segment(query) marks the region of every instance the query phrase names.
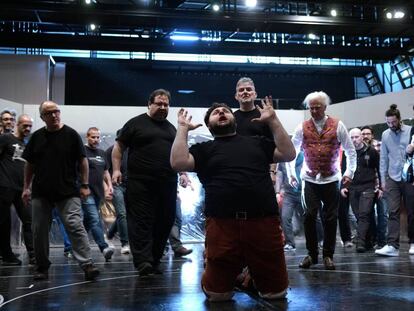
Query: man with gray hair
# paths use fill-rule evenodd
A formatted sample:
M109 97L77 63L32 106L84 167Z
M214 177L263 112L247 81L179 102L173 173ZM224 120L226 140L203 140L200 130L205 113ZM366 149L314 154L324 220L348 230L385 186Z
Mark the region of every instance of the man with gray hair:
M14 130L16 122L16 112L10 109L4 109L4 110L0 112L0 124L2 129L2 133L1 131L0 134L12 133Z
M345 126L340 120L329 116L325 113L330 101L329 97L324 91L309 93L303 102L310 111L311 118L298 125L294 133L292 140L298 155L300 149L304 150L304 162L301 172L301 177L304 182L304 194L305 216L304 224L306 243L308 254L299 265L300 268L309 268L314 264L318 264L318 243L316 227L316 217L320 209L324 232L323 255L323 262L327 270L334 270L333 255L335 250L339 193L339 180L347 188L351 182L356 166L356 152ZM341 145L347 158L347 169L342 178L340 168L340 151ZM290 184L296 187L298 179L294 170L295 160L289 163L291 169Z
M357 164L352 183L349 188L341 188L341 195L346 198L349 194L350 204L357 221L357 240L356 251L360 253L372 249L372 238L369 231L371 216L374 206L374 201L377 194L380 198L382 194L377 176L379 177L379 154L371 145L364 142L364 138L359 128L354 128L350 130L349 135L355 147L357 155Z
M46 126L34 132L22 155L26 159L22 200L27 204L31 196L33 214L32 218L35 256L36 260L36 271L34 275L34 280L44 280L48 278L48 270L51 263L49 259L49 234L52 217L52 211L55 207L72 242L73 255L84 271L86 280L93 280L99 275L99 271L92 263L90 246L87 233L82 223L81 200L86 198L90 193L88 182L88 164L82 140L75 130L61 122L61 112L59 106L54 101L45 101L39 106L40 117L45 122ZM77 183L78 171L81 182L80 188Z

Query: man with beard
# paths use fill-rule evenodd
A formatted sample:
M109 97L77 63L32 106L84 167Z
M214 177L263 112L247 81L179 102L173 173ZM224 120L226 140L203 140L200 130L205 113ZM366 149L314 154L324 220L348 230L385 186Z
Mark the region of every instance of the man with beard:
M166 244L169 235L175 219L177 191L177 175L173 170L169 162L170 150L175 137L176 129L167 119L171 97L169 91L162 89L157 89L151 93L148 102L148 111L129 120L123 127L114 145L112 153L112 163L113 169L112 180L115 185L122 182L121 164L123 151L128 148L128 159L127 168L128 182L126 192L126 203L128 234L133 262L140 276L145 276L162 273L159 266ZM180 184L186 187L188 180L186 174L180 174Z
M1 134L13 133L16 122L16 113L13 111L8 109L4 109L0 114L0 121L1 129L2 129L0 133Z
M13 204L22 223L24 241L28 253L30 265L35 263L33 247L31 208L25 208L22 199L23 180L24 170L24 160L21 156L25 147L25 141L31 133L32 123L30 116L24 114L19 116L17 124L17 132L0 135L0 210L1 214L0 221L0 250L3 257L2 266L21 265L22 262L13 254L10 244L11 219L10 208Z
M404 163L406 159L406 147L413 143L412 138L412 127L402 124L400 112L397 108L397 105L392 104L385 114L388 129L382 133L380 159L380 163L381 183L389 209L388 228L387 244L382 248L375 251L376 255L387 256L399 256L400 222L401 197L407 210L408 232L408 236L410 245L409 254L414 254L414 187L412 182L406 182L401 179ZM409 153L413 150L407 150Z
M352 183L349 188L345 188L341 189L341 194L344 198L349 196L350 204L357 221L357 242L356 251L360 253L372 249L372 242L371 235L369 231L371 216L374 209L373 206L376 193L379 192L379 197L383 194L376 183L379 172L379 154L372 146L364 143L360 128L355 128L350 130L349 134L357 153L357 165Z
M273 162L284 162L294 159L295 151L289 137L275 113L270 99L266 98L266 102L262 102L263 108L258 108L260 116L252 121L264 123L269 127L274 137L273 141L262 137L241 136L237 134L234 114L226 104L218 103L211 105L203 120L214 137L213 141L194 145L189 149L187 144L188 132L200 126L191 123L191 118L183 108L178 112L178 129L171 153L171 165L177 171L183 170L196 171L205 191L206 237L205 241L206 251L206 266L202 279L202 288L210 301L231 300L237 277L245 266L249 268L254 284L262 297L270 299L285 298L288 282L284 255L282 233L274 188L269 173L269 164Z

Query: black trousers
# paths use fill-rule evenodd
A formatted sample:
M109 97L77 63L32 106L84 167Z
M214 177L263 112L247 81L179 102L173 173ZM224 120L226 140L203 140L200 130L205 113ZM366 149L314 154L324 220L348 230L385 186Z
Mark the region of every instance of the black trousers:
M141 180L129 178L126 193L126 203L127 219L129 242L135 268L144 262L148 262L154 265L158 265L162 256L172 227L175 219L177 194L177 181L147 180Z
M304 227L305 231L306 245L309 255L316 259L318 254L318 243L316 225L316 220L318 212L321 208L321 216L324 232L323 253L323 257L328 257L332 258L335 250L338 210L339 194L339 182L333 182L325 184L319 184L311 183L306 181L304 189L305 213Z
M349 196L345 198L341 196L340 195L339 199L338 220L340 236L343 243L344 242L351 241L352 239L351 235L351 231L349 219L349 206L350 208Z
M25 207L21 198L22 192L14 189L4 187L0 187L0 251L3 257L12 257L12 250L10 245L11 225L11 214L10 209L12 204L14 205L18 216L22 223L24 243L29 254L33 254L33 236L31 227L32 221L31 206Z

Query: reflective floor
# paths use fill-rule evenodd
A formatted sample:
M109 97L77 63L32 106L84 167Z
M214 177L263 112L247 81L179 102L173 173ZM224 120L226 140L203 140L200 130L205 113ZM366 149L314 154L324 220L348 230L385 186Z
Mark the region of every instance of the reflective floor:
M65 258L61 248L51 248L51 260L53 264L50 269L48 281L33 282L31 274L33 269L27 264L27 258L23 251L20 257L25 264L20 267L0 267L0 302L2 310L102 310L186 310L190 311L207 310L376 310L414 310L414 256L408 256L408 245L402 245L399 257L377 257L372 253L356 254L354 249L345 249L338 243L335 257L336 271L325 271L322 265L317 265L309 270L299 270L298 263L305 253L303 238L297 245L297 251L286 252L290 282L290 287L287 298L282 301L265 301L254 295L239 292L235 294L233 301L224 303L207 303L200 288L200 280L203 269L202 256L203 244L185 245L194 249L193 253L185 258L175 259L171 253L163 259L164 274L144 278L140 278L135 271L129 257L121 254L118 248L111 262L106 263L98 250L94 249L94 257L102 274L96 282L85 282L82 272L74 260Z

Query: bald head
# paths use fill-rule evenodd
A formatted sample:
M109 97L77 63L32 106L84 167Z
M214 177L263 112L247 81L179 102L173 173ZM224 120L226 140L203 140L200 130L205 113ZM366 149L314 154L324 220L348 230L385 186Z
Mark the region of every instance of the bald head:
M357 150L361 149L364 145L363 143L363 139L361 130L358 128L354 128L349 131L349 135L354 145Z
M23 114L19 116L17 120L17 130L15 134L16 137L22 140L30 135L32 128L33 122L32 118L28 115L27 114Z
M63 125L62 123L61 125L60 112L61 112L59 107L55 102L51 101L45 101L39 106L39 110L41 118L44 121L46 125L46 129L49 131L56 131L60 129Z

